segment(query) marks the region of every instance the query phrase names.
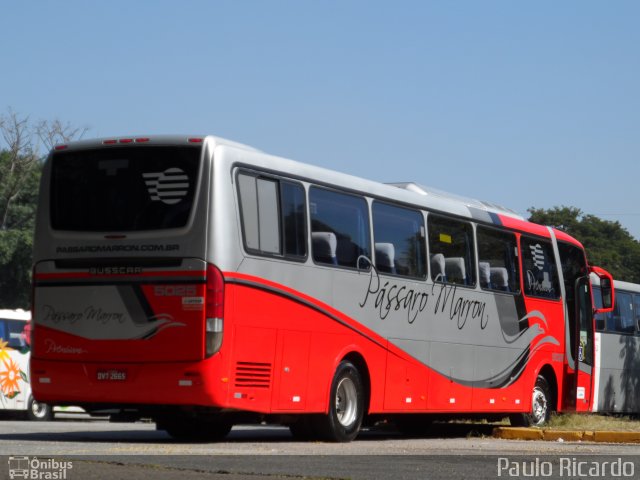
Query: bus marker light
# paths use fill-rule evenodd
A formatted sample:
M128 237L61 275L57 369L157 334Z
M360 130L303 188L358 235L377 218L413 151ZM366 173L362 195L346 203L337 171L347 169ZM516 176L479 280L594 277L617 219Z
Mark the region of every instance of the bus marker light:
M51 379L48 377L40 377L39 379L39 383L48 384L50 384L51 383Z
M295 396L292 398L292 402L297 403L299 403L301 401L301 397L299 396Z
M495 399L491 398L490 400L489 398L489 403L491 404L495 404Z
M117 144L117 140L115 139L111 139L107 140L104 140L102 143L105 145L110 145Z
M56 145L54 148L54 150L58 150L57 151L66 149L69 147L66 145Z
M127 138L123 139L121 139L120 138L119 143L124 144L132 143L133 141L133 139Z
M150 141L150 139L145 137L143 138L136 138L135 141L137 143L145 143Z
M229 382L229 378L227 377L223 377L222 379L221 377L221 382L223 383L227 383Z
M454 404L456 403L456 399L454 398L450 398L449 401L450 404Z
M193 143L202 143L203 141L203 139L201 138L197 138L193 137L195 138L190 138L189 137L188 142Z
M515 402L515 404L519 405L521 403L520 399L516 399Z
M406 403L408 404L412 403L412 399L411 397L407 397L405 400Z
M192 380L186 380L182 379L178 381L178 385L181 386L192 386L193 384Z

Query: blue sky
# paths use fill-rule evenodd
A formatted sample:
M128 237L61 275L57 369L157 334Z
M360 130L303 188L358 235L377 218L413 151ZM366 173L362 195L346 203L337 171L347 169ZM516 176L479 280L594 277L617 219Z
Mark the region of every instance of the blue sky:
M527 216L527 207L573 206L606 219L620 221L636 238L640 238L640 204L638 192L640 145L640 1L404 1L388 2L339 0L311 1L83 1L67 0L63 2L2 2L0 110L12 109L35 120L56 118L90 128L88 136L170 133L211 133L253 145L267 152L380 181L415 181L451 192L503 204Z

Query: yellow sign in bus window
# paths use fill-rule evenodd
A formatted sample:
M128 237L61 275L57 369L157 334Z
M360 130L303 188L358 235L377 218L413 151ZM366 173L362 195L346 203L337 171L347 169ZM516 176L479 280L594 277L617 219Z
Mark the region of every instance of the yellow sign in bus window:
M441 243L445 243L452 244L452 239L451 235L440 233L439 238Z

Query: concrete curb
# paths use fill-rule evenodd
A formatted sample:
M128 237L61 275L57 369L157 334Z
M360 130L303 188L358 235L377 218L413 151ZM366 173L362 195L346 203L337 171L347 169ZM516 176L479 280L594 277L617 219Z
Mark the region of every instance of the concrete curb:
M595 431L575 431L551 429L526 428L510 427L496 427L493 431L493 436L497 438L506 439L531 440L558 441L579 441L609 443L640 443L640 432Z

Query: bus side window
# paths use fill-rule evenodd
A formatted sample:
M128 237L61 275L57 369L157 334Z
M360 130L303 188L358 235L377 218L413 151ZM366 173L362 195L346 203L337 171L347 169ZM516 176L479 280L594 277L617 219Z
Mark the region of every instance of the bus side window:
M524 292L529 296L538 297L548 299L560 299L560 293L559 280L555 260L551 243L545 240L523 236L521 240L521 247L524 278Z
M597 308L602 308L602 298L600 290L600 287L596 286L592 286L593 297L594 307ZM599 313L595 315L596 329L598 331L605 331L605 326L606 316L611 314Z
M281 185L282 222L283 226L284 244L285 255L289 256L306 257L307 252L306 211L305 192L302 185L283 181Z
M317 187L311 187L309 191L313 259L317 263L352 268L369 268L362 262L358 266L358 259L363 256L371 260L371 249L368 206L364 198L357 196L329 190Z
M520 292L519 281L519 270L517 254L517 243L515 234L478 226L477 231L478 255L480 259L478 263L480 278L480 286L484 289L516 293Z
M612 330L613 330L619 333L635 333L635 320L633 312L633 303L632 296L629 292L616 292L615 303L611 324Z
M238 174L238 183L245 245L248 250L253 250L259 253L280 254L279 222L277 190L277 183L273 181L246 174Z
M372 210L375 250L375 265L379 272L390 274L411 277L422 278L426 276L424 225L423 216L421 212L387 204L376 201L373 205Z
M468 286L476 285L474 244L473 237L473 229L470 223L464 222L430 214L427 221L428 229L431 275L432 280Z
M304 188L299 184L272 178L264 178L255 174L241 173L238 176L238 189L240 202L243 236L245 248L252 253L290 257L299 260L306 258L306 213Z

